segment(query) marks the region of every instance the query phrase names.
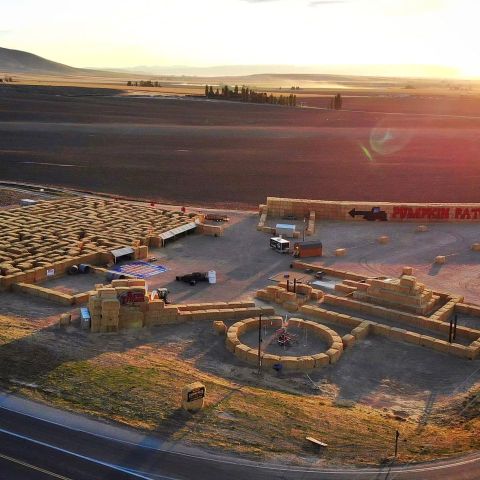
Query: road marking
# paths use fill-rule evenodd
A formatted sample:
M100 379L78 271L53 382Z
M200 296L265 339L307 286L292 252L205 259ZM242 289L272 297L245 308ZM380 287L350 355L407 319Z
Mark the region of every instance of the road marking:
M246 461L224 458L217 458L204 455L200 455L170 450L153 446L145 445L78 428L71 427L66 425L29 414L10 408L0 405L0 409L6 410L69 430L89 435L114 442L154 451L165 454L213 462L219 464L241 466L260 470L293 473L301 473L308 474L312 473L321 474L327 474L343 476L351 476L355 474L356 478L381 474L385 471L381 468L368 468L362 469L348 468L328 469L301 467L296 467L257 463ZM472 464L480 463L480 454L470 454L463 457L449 461L444 460L436 464L432 462L414 467L409 466L403 467L399 466L392 469L390 473L396 473L400 475L441 470L448 470L455 467L460 467ZM120 468L127 473L135 473L136 471L122 467L105 464L108 466ZM174 480L169 477L162 476L161 478L165 480ZM59 447L51 446L47 444L48 447L61 450ZM75 455L82 456L73 452L66 452ZM147 473L158 478L158 474L153 474ZM42 443L29 438L30 441ZM147 480L153 480L151 477Z
M26 436L0 428L0 433L1 433L25 440L35 444L43 446L87 461L93 463L107 467L135 477L144 480L152 480L151 477L148 477L129 469L113 464L99 460L70 451ZM162 477L166 479L171 480L166 477Z
M18 459L16 459L0 453L0 458L2 458L8 461L19 464L26 467L40 472L55 478L57 478L61 480L71 480L71 479L47 470L41 468L22 461Z

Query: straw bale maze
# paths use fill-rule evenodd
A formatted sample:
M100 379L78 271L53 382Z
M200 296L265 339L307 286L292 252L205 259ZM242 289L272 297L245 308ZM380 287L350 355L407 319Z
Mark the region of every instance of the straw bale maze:
M0 287L5 290L18 283L33 284L45 280L48 272L55 276L62 275L73 265L81 263L96 265L105 265L114 260L111 250L128 246L133 248L133 258L145 258L148 254L148 247L158 247L160 243L160 234L194 221L191 217L181 212L173 212L147 206L120 201L82 197L42 202L36 205L0 211Z

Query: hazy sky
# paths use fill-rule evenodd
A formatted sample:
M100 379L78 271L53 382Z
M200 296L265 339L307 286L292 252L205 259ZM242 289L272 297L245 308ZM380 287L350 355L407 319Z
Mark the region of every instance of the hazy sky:
M66 0L0 0L0 46L30 51L53 60L79 67L122 67L142 65L176 65L205 66L231 64L280 64L303 65L340 64L435 64L457 67L461 76L480 76L480 47L479 34L480 2L476 0L130 0L84 0L75 2Z

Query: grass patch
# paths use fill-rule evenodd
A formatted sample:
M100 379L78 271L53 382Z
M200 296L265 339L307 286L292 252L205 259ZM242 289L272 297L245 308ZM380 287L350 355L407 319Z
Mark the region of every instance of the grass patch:
M401 430L400 461L424 461L480 448L478 412L467 417L457 414L455 422L445 423L444 418L433 415L430 423L422 427L411 421L399 422L379 410L357 404L347 408L338 408L329 400L312 395L297 395L280 391L265 390L252 385L240 385L198 368L194 357L184 358L183 353L188 343L178 339L161 344L146 336L139 339L112 335L96 336L74 331L69 333L51 328L41 329L26 321L0 317L0 381L4 387L59 407L108 419L158 434L165 438L205 447L217 448L252 457L270 459L282 457L284 461L294 462L311 453L304 436L310 435L329 443L322 460L332 464L376 464L393 453L395 429ZM207 389L206 409L194 415L179 410L182 386L194 380L205 382ZM35 383L39 388L21 387L12 383L12 379Z

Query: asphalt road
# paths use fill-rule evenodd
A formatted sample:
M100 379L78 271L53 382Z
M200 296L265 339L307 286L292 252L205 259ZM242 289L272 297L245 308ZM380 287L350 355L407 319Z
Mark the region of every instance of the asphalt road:
M165 449L153 447L146 441L133 442L92 432L92 420L88 421L89 431L62 425L56 422L13 411L9 408L0 407L0 480L32 480L61 479L78 480L169 479L201 480L218 479L266 480L273 479L291 480L295 479L310 480L367 479L438 480L447 479L478 480L480 476L480 453L444 462L399 468L367 469L358 470L346 469L311 469L269 464L260 464L229 457L219 457L208 454L200 455L185 453L171 448ZM67 423L59 411L59 419Z

